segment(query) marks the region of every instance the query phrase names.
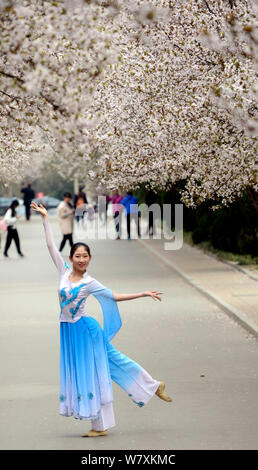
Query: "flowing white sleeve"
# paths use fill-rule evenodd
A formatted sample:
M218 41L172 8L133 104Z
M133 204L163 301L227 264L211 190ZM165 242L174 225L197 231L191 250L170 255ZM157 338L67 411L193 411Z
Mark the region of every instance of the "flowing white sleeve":
M47 246L50 254L60 274L60 275L64 273L65 272L67 268L66 269L65 263L62 257L55 244L55 243L51 227L50 226L48 220L48 218L43 218L43 224L45 232Z

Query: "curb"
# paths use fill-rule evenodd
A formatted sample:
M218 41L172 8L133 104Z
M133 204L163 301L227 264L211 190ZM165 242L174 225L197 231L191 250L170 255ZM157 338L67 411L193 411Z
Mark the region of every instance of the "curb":
M258 277L252 275L247 269L243 268L238 265L236 265L229 261L219 260L217 260L223 262L237 270L243 273L249 277L257 282L258 282Z
M168 260L156 250L152 247L148 246L143 240L139 239L138 238L138 242L145 248L157 256L168 266L174 270L186 281L200 292L207 298L218 306L227 314L236 321L250 333L258 339L258 327L255 323L248 319L246 315L233 307L205 288L189 276L176 265L171 261Z
M255 276L248 270L244 268L243 268L237 264L233 263L233 262L222 259L220 259L214 254L207 251L208 252L201 250L203 249L196 247L198 246L193 246L188 243L184 241L187 245L194 249L196 249L200 252L216 260L225 264L226 264L232 268L241 272L246 275L251 279L256 280L254 281L258 282L258 277Z

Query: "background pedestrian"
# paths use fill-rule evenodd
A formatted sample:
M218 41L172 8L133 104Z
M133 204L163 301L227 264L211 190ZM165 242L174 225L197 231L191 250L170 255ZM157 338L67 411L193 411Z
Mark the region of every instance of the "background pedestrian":
M87 209L87 219L90 223L90 227L91 229L93 228L93 224L95 217L95 210L93 205L92 204L88 204Z
M155 235L156 232L154 215L152 211L149 211L148 214L148 224L147 233L149 233L149 235ZM149 207L157 201L157 196L151 188L148 192L147 190L145 201L146 205Z
M24 204L25 208L26 220L30 220L30 205L32 200L34 199L35 195L34 191L31 187L31 183L30 182L27 186L22 188L20 192L24 194Z
M121 237L121 226L119 218L120 212L121 211L123 206L119 203L122 201L123 197L123 196L119 194L118 190L117 189L113 191L113 195L112 196L110 199L110 201L112 204L113 217L115 222L115 226L117 234L117 238L115 239L120 239Z
M102 192L101 195L102 199L104 196L105 200L104 205L102 202L98 204L98 210L99 218L101 222L104 225L107 221L107 217L108 205L110 201L110 197L108 193Z
M4 218L7 228L7 234L4 252L4 257L8 258L8 250L13 239L15 242L18 254L22 257L24 256L20 248L20 242L18 232L16 226L18 217L19 218L21 217L16 214L16 209L19 205L19 201L18 200L14 200L9 207L6 212Z
M76 212L76 216L75 216L78 223L80 220L84 220L85 204L88 204L86 193L82 190L85 188L81 187L80 186L79 191L77 194L75 194L73 202L74 208Z
M138 204L138 198L134 197L132 191L128 191L126 196L122 199L120 203L124 206L125 206L126 211L127 223L127 232L128 240L132 239L131 238L131 220L134 220L137 228L138 236L139 237L141 236L140 231L140 213L138 209L138 206L136 207L133 205Z
M65 245L67 239L69 241L71 248L73 244L73 240L72 236L73 234L74 220L74 216L75 210L72 203L72 196L70 192L65 192L63 197L64 199L59 205L57 209L57 215L59 223L63 236L60 246L59 251L61 252Z

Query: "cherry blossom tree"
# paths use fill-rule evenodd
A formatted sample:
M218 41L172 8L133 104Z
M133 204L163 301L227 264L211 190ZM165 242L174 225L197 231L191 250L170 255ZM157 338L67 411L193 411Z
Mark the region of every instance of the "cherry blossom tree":
M47 143L54 163L62 175L71 178L75 175L91 178L108 188L132 189L143 183L154 188L170 188L178 181L185 180L185 187L182 191L182 202L192 207L207 199L215 200L214 208L228 204L241 194L244 188L249 188L255 200L257 189L256 159L257 151L257 46L257 9L254 1L238 0L234 1L172 0L127 1L123 0L69 1L0 1L2 37L0 67L1 127L4 143L1 160L12 165L15 158L21 168L28 157L30 145L36 146L33 132L36 126L43 133L37 144L38 148ZM10 178L5 165L2 178Z
M102 121L98 128L101 156L99 163L101 181L111 188L118 185L126 189L145 183L157 188L170 188L176 181L185 180L185 189L181 191L183 203L193 207L207 199L215 200L214 208L230 203L247 187L255 193L257 189L257 86L256 82L257 62L257 36L255 32L256 10L254 3L244 1L230 2L176 1L164 2L156 0L149 3L145 10L138 9L138 23L133 27L132 17L137 15L136 11L126 10L121 28L121 17L113 19L121 30L119 41L121 47L120 62L98 86L99 97L98 104L102 103ZM169 3L169 10L162 10L165 3Z
M90 158L91 138L88 131L95 119L89 113L95 86L101 78L104 66L113 60L114 52L111 47L111 38L104 25L105 11L98 2L62 1L58 2L42 0L22 1L5 0L0 2L1 14L0 24L1 30L0 79L0 97L2 150L1 155L1 179L7 181L17 178L29 161L31 153L37 148L41 153L45 145L51 148L61 170L64 163L69 162L65 169L73 173L76 167L78 172ZM35 141L35 128L42 130L42 138Z

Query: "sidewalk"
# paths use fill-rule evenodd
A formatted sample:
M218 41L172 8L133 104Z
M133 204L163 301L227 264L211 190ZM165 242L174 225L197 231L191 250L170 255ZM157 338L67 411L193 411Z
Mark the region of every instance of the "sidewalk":
M168 251L164 249L165 239L154 239L151 237L148 239L138 239L139 243L146 249L157 255L164 263L172 268L188 282L195 287L207 297L223 309L228 314L236 320L251 333L258 337L258 281L248 275L250 273L246 270L240 270L236 267L230 264L219 261L213 256L207 254L199 249L184 242L182 249Z

